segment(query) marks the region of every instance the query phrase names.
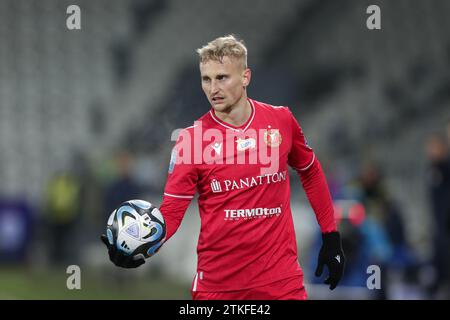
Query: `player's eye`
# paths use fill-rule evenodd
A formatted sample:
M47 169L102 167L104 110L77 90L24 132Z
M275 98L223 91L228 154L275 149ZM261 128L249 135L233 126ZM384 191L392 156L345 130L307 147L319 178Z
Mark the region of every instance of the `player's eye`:
M217 76L218 81L219 80L223 80L227 78L227 76L225 75L221 75Z
M205 82L209 82L210 80L210 78L208 77L202 77L202 81Z

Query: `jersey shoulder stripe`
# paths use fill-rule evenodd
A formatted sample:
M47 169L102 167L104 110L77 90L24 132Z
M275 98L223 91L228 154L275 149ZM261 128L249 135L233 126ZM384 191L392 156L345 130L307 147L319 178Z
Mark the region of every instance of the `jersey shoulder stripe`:
M289 107L285 106L276 106L266 103L254 100L253 101L254 103L260 107L261 107L267 110L278 111L285 111L289 110Z

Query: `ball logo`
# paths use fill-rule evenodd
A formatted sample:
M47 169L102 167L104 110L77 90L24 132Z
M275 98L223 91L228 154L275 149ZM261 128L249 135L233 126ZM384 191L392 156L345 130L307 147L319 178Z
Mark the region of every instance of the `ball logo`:
M137 223L133 223L133 224L129 226L126 230L127 233L131 236L137 239L139 238L139 229Z
M267 129L264 133L264 141L268 146L273 147L277 147L281 144L282 140L281 134L280 133L278 129Z

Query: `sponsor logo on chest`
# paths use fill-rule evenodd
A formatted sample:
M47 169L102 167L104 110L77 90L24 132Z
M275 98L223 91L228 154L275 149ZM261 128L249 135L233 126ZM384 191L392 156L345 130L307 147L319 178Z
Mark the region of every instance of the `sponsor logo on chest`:
M253 187L258 186L271 184L278 183L286 181L287 171L278 172L271 174L267 174L248 177L237 179L228 179L221 181L214 179L211 181L210 186L213 193L217 193L244 189Z
M256 141L254 138L242 139L241 140L240 138L236 140L237 146L237 151L244 151L248 149L252 149L256 148Z

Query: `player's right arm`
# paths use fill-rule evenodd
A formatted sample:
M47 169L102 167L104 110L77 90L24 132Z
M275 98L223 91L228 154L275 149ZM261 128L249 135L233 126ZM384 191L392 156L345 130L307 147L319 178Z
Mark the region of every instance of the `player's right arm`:
M192 140L186 138L190 136L188 130L183 130L172 152L168 175L162 203L159 209L164 218L166 226L166 237L164 243L174 234L180 225L186 211L195 193L197 181L197 175L196 170L193 164L185 154L191 152L190 146L185 143L186 141L190 142ZM108 249L109 257L111 261L117 266L125 268L135 268L145 263L145 259L133 256L126 255L108 242L106 235L102 235L101 239Z
M166 224L166 241L172 237L179 227L189 205L195 194L198 178L197 170L194 164L193 151L193 137L191 130L186 129L181 131L177 142L172 150L167 179L164 191L163 201L159 209L163 216Z

